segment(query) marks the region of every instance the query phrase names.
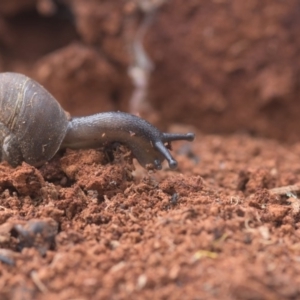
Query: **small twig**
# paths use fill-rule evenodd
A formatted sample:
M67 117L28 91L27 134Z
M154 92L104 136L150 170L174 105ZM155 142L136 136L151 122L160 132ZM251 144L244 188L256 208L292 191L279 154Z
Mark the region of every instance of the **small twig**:
M145 18L142 24L138 30L132 43L131 49L132 63L129 67L128 72L134 85L134 89L133 94L130 100L130 111L135 114L138 114L140 109L142 105L146 103L149 81L150 76L154 68L153 64L151 60L147 54L144 49L143 44L144 37L149 27L153 21L154 16L155 12L151 12L150 14L146 14Z
M257 210L256 215L256 219L260 224L261 222L262 224L261 217L258 212Z
M104 201L106 205L105 210L108 210L112 204L112 201L106 196L108 195L104 195L104 200L106 201Z
M280 195L287 195L292 193L292 194L296 193L296 194L300 192L300 185L296 184L295 185L291 185L279 187L271 189L269 189L269 191L271 194Z
M139 9L143 14L143 19L140 26L138 27L136 32L129 42L129 54L131 58L131 63L128 68L128 73L132 81L134 88L133 93L130 100L130 112L134 114L139 115L141 110L145 110L149 111L150 107L149 103L147 101L149 82L151 74L154 69L154 65L152 61L145 50L143 44L146 34L150 27L153 23L156 15L161 6L169 0L137 0L136 4Z
M37 287L42 293L46 293L48 292L48 288L43 284L38 275L36 271L33 271L30 273L32 281L34 282Z

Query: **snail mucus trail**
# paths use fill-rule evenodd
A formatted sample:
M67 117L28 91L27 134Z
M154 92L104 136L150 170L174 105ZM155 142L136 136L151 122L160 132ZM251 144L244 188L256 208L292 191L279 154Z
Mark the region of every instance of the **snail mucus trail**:
M122 112L106 112L84 117L68 118L67 114L53 96L37 82L27 76L16 73L0 73L0 151L1 159L6 161L14 167L24 162L34 166L39 166L52 158L59 149L70 148L74 149L85 148L95 148L115 142L123 144L131 150L133 155L144 168L162 169L162 162L166 159L171 169L176 168L177 162L172 156L168 149L171 142L179 140L193 141L194 137L193 133L182 134L161 132L155 127L146 121L134 115Z

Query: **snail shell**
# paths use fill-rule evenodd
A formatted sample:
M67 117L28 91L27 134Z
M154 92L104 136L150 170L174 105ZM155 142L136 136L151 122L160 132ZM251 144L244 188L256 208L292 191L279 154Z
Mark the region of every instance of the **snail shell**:
M34 166L38 166L51 159L58 150L65 136L68 125L68 119L66 113L52 95L37 82L21 74L13 73L0 73L0 142L2 146L0 150L2 159L8 161L13 167L24 161Z

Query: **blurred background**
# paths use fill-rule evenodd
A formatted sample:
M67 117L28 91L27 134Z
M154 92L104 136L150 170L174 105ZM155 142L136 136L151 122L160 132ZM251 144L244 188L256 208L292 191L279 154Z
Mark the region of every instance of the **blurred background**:
M290 141L300 140L299 59L300 53L300 1L294 0L210 0L56 0L0 0L0 71L14 71L29 75L45 86L72 115L82 115L111 110L119 110L137 112L163 129L173 123L193 124L203 132L225 134L238 132Z

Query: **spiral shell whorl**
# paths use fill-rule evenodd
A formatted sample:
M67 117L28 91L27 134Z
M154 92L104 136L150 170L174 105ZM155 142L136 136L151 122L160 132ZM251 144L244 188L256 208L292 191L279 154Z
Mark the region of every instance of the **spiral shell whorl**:
M39 165L52 158L59 148L64 137L68 126L68 121L65 113L53 96L39 84L33 80L21 74L11 73L0 73L0 123L7 128L10 133L16 138L18 146L22 154L24 161L32 165Z

